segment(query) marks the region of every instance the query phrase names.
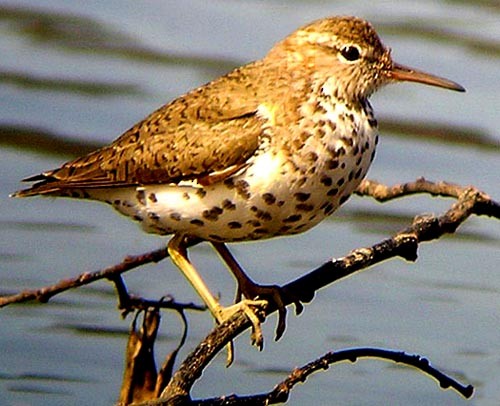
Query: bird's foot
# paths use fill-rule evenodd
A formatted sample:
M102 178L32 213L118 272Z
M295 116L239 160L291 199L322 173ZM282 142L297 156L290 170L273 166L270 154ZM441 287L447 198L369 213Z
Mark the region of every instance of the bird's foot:
M268 303L268 310L278 309L278 323L276 331L276 341L282 336L286 327L286 304L294 303L296 307L296 314L300 314L303 308L299 298L292 296L281 287L277 285L260 285L255 283L246 273L230 252L224 243L211 242L212 244L223 260L236 278L238 283L238 287L236 297L236 303L240 302L243 296L249 300L266 300Z
M261 350L263 346L263 336L261 326L261 321L255 312L254 307L264 309L268 304L268 300L249 300L245 299L227 307L221 307L218 313L217 322L221 324L231 318L235 314L240 311L244 313L252 324L252 329L251 342Z
M248 279L244 284L244 286L240 285L238 289L237 299L242 295L249 299L263 299L269 302L270 306L275 307L278 311L278 323L276 329L275 341L279 340L282 336L286 328L286 316L287 312L286 307L286 303L290 303L290 301L285 299L285 293L282 287L277 285L259 285ZM296 310L296 314L301 314L303 307L299 300L295 300L292 298L291 302L295 303Z
M261 351L263 347L263 336L261 326L261 322L253 307L257 307L263 309L269 304L266 300L248 300L244 299L228 307L223 307L219 305L219 307L214 315L218 324L222 324L228 320L238 312L242 311L250 321L252 325L251 343L259 348ZM227 345L227 355L226 366L229 367L232 363L234 359L234 350L233 341L230 341Z

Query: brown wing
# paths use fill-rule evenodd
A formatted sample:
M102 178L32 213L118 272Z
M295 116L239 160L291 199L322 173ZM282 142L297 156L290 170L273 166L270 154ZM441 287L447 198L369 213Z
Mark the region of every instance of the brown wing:
M15 196L27 196L39 194L56 194L75 188L102 188L155 183L174 183L188 179L206 178L213 172L232 173L231 168L243 165L258 147L264 121L256 115L259 96L251 86L258 62L233 71L227 75L193 91L160 108L125 133L110 145L67 163L57 169L24 180L40 181L28 189L16 193Z

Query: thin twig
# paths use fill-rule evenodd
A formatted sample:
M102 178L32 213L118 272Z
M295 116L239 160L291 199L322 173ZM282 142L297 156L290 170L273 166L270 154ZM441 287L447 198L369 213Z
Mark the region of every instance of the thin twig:
M370 196L381 202L403 197L408 195L425 193L434 196L450 197L459 198L462 194L467 193L477 194L481 197L475 200L474 207L474 214L500 218L500 203L493 200L486 194L471 186L467 187L463 187L449 182L434 182L426 180L422 177L413 182L395 185L390 187L373 180L364 180L354 193L361 196Z
M95 272L88 272L81 274L74 278L64 279L52 285L37 289L23 291L17 294L0 297L0 308L10 304L24 302L34 300L44 303L54 296L67 290L83 286L94 282L101 279L114 279L116 276L145 264L153 262L158 262L168 256L166 247L148 253L134 256L128 256L120 263Z
M440 216L424 216L416 217L411 226L389 238L371 247L356 249L343 258L331 260L314 270L282 287L284 294L283 301L286 306L295 301L310 302L313 298L316 291L347 276L390 258L399 256L410 261L415 261L417 257L417 251L419 243L439 238L446 233L453 233L471 214L486 215L500 219L500 205L492 200L489 196L473 188L463 188L446 184L443 195L455 195L459 197L450 209ZM200 377L203 370L224 345L249 327L250 323L243 313L239 312L225 323L216 327L183 362L162 395L162 399L169 401L157 404L175 404L176 399L188 399L190 390L195 381ZM276 311L271 302L264 311L258 309L256 314L262 317ZM431 189L437 191L431 182L420 180L416 182L421 184L424 191ZM371 182L370 187L376 187L380 184ZM405 189L405 185L393 189Z
M299 368L294 369L287 378L275 386L273 390L267 393L245 396L240 396L234 395L216 398L199 400L194 400L187 404L191 406L232 406L253 405L257 406L284 403L287 401L291 391L296 384L305 382L308 377L315 372L322 370L326 370L333 364L348 361L354 363L360 358L379 359L386 361L391 361L413 367L435 379L442 389L452 389L467 399L473 395L474 389L471 385L464 385L431 366L429 360L418 355L411 355L404 352L377 348L366 347L364 348L356 348L330 352L315 360Z
M25 302L35 300L44 303L54 296L65 291L87 285L101 279L106 279L115 280L117 276L146 264L159 262L169 256L166 247L143 254L125 257L123 261L118 264L93 272L85 272L73 278L63 279L52 285L32 290L25 290L16 294L3 296L0 297L0 308L12 304ZM193 239L189 241L190 246L197 244L201 241Z
M206 306L202 306L192 303L182 303L176 302L174 298L170 295L166 295L159 300L149 300L129 293L124 282L122 275L116 275L111 279L114 284L117 292L118 300L118 309L122 310L122 316L125 318L131 311L138 310L147 310L151 308L156 308L171 309L180 311L187 310L193 310L202 311L206 310Z
M382 202L415 194L427 193L433 196L450 197L458 198L460 195L467 188L448 182L434 182L428 181L422 177L413 182L409 182L392 186L387 186L376 181L367 179L363 180L355 192L357 195L364 196L369 196L375 198L377 201Z
M443 182L435 183L420 179L414 182L388 187L366 179L355 192L360 195L369 195L380 201L384 201L411 194L422 193L457 198L457 202L445 213L439 217L431 216L416 217L411 226L390 238L371 247L354 250L344 258L331 260L304 276L283 286L284 295L283 300L285 305L295 302L310 302L317 290L354 273L384 260L398 256L410 261L416 261L419 243L439 238L446 233L453 233L471 214L482 215L500 218L500 204L494 201L487 195L472 187L463 187ZM162 394L163 399L147 404L176 404L176 400L182 402L189 398L190 389L209 362L229 341L248 328L250 324L244 314L240 312L211 332L207 337L185 360ZM145 254L126 258L122 263L93 273L85 273L75 278L61 281L53 285L41 289L24 291L16 295L0 297L0 307L29 300L48 301L52 296L69 289L78 287L105 278L117 281L119 275L138 266L152 262L157 262L168 256L167 249L161 249ZM271 303L264 311L257 309L257 315L262 318L276 310ZM200 240L192 239L190 245L198 244Z
M500 218L500 204L494 201L485 194L480 192L473 188L466 188L446 182L435 183L421 178L415 181L389 187L373 180L364 180L358 188L355 193L361 196L370 196L381 202L417 193L427 193L435 196L458 197L467 191L478 194L481 198L474 201L474 214ZM88 272L81 274L76 277L62 280L52 285L36 289L23 291L19 293L0 297L0 308L12 304L35 300L42 302L46 302L52 297L67 290L72 289L89 284L101 279L114 279L119 275L143 265L154 262L159 262L169 256L166 247L147 253L134 256L128 256L120 263L95 272ZM192 246L199 243L200 239L191 239L188 244Z

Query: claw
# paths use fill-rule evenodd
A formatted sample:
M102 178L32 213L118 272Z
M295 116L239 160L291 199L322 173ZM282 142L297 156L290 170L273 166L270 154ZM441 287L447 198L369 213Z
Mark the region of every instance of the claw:
M234 361L234 345L232 340L228 342L226 346L227 353L226 362L226 368L229 368L232 364Z
M284 334L286 327L286 321L287 311L284 299L288 293L284 292L283 288L277 285L271 285L267 286L252 284L248 290L252 293L245 293L246 298L248 294L253 295L257 298L264 298L273 303L278 311L278 321L275 334L275 341L278 341ZM303 304L297 299L292 301L295 306L295 312L298 316L303 310Z
M304 308L303 304L298 300L297 300L293 302L295 306L295 313L297 316L301 314Z
M261 323L255 312L251 307L256 307L264 309L268 304L268 300L250 300L246 299L238 302L231 306L225 308L221 307L219 315L217 318L218 323L220 324L226 321L230 318L237 312L242 310L252 324L252 332L251 339L252 345L256 345L261 351L263 347L263 336L261 327Z
M270 302L272 302L278 311L278 321L275 333L275 341L278 341L283 335L285 331L286 327L286 320L287 310L283 300L284 294L281 286L273 285L266 286L254 284L248 290L245 294L245 296L250 295L256 298L266 298Z
M282 289L278 286L268 286L269 290L274 303L276 305L278 312L278 321L275 334L275 341L278 341L283 335L285 331L286 327L286 319L287 311L283 301L283 296Z
M236 278L238 283L236 301L240 300L242 296L249 300L261 299L265 299L272 303L278 310L278 323L276 331L275 339L278 340L282 337L286 328L286 310L285 303L283 299L284 295L282 288L276 285L259 285L254 282L248 277L243 269L230 252L224 243L216 242L211 243L227 265ZM295 305L298 312L302 308L299 302L299 306Z
M218 313L216 318L218 323L221 324L230 319L233 315L239 311L243 311L246 316L252 324L251 344L256 346L261 351L263 348L263 337L260 320L251 306L264 309L268 305L268 301L264 300L249 300L245 299L240 301L229 307L219 307ZM227 352L226 367L229 367L232 363L234 359L234 347L231 340L227 345Z

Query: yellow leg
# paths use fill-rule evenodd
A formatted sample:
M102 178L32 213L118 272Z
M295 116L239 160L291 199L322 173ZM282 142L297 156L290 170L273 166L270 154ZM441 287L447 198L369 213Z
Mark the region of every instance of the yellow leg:
M222 322L221 317L222 311L223 309L214 297L210 292L207 286L187 257L187 252L184 243L184 236L181 234L175 234L168 244L168 252L173 262L182 272L207 306L210 312L219 323Z
M234 275L238 283L238 288L236 297L236 301L240 300L242 295L249 300L254 300L257 298L265 298L272 301L278 310L278 325L276 331L276 340L278 340L283 334L286 327L286 308L282 296L282 291L280 287L276 285L260 285L255 283L246 273L236 260L224 243L216 242L212 242L213 246L223 260Z
M250 300L242 301L232 306L224 308L218 302L211 293L205 283L187 257L187 251L184 242L184 236L181 234L175 234L169 242L167 248L172 261L182 272L197 292L207 306L213 316L219 324L223 323L238 311L243 310L252 323L253 327L252 342L260 348L262 347L262 336L259 320L253 311L249 306L263 306L267 305L267 301L261 300ZM228 365L233 361L232 341L228 346Z

